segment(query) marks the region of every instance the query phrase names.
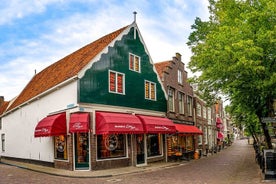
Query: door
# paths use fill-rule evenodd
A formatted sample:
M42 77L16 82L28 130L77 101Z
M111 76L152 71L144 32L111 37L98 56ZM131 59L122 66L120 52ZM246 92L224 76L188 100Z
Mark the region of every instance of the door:
M88 170L89 168L89 138L88 133L75 133L75 169L78 170Z
M136 136L136 150L137 148L136 152L137 154L136 153L137 157L137 165L144 164L145 164L145 150L144 135L142 134L140 134Z

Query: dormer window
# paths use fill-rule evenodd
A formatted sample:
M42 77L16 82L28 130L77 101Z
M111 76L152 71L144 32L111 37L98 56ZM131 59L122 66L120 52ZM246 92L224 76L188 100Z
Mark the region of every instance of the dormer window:
M140 73L140 57L131 53L129 53L129 69L136 72Z

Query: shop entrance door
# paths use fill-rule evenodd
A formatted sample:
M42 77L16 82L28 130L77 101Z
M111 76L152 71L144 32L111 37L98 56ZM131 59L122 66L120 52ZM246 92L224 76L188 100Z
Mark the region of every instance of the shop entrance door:
M89 138L88 133L75 133L75 138L74 136L75 142L75 169L78 170L88 170L89 168Z
M142 134L138 135L136 137L136 146L137 152L136 151L137 155L136 153L137 157L137 165L143 164L147 163L145 161L145 152L144 135Z

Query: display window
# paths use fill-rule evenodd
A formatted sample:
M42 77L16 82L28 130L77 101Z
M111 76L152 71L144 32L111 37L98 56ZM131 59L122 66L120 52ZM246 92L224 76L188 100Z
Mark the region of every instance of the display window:
M187 137L183 136L174 135L167 138L168 153L168 156L176 155L177 154L181 154L186 151L186 138Z
M106 135L98 135L97 138L97 151L98 149L97 158L100 159L106 159L115 158L126 157L126 135L122 134L110 134Z
M160 134L148 134L147 137L147 154L149 157L153 156L157 156L162 155L162 135Z
M55 159L67 160L65 159L69 158L67 156L67 140L65 135L59 135L61 136L56 136L54 137L55 153Z

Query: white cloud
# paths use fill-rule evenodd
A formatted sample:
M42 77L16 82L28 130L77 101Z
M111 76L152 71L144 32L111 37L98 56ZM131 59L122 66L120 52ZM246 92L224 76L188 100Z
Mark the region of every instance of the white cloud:
M103 6L96 11L76 12L72 12L68 17L59 17L59 19L50 19L45 22L41 23L47 26L47 32L43 32L43 30L39 30L38 37L26 38L23 40L10 41L0 44L0 49L3 54L3 48L13 58L6 64L0 66L0 96L4 95L5 99L9 100L17 95L24 87L34 74L34 69L38 72L47 66L56 61L87 44L115 30L132 23L133 19L132 11L137 11L137 22L142 35L147 47L154 62L171 59L178 51L182 56L183 60L187 65L191 53L186 44L190 29L190 27L194 22L195 17L191 17L190 2L187 0L161 1L158 8L159 14L152 14L152 5L147 1L140 1L130 0L119 4L111 1L101 1ZM53 0L43 1L25 1L13 0L8 2L4 9L0 13L0 26L20 17L22 19L26 16L34 16L39 13L43 13L47 11L47 6L54 3L58 3L59 5L68 6L68 1ZM208 17L207 4L208 0L193 0L197 3L196 16L203 17ZM96 3L92 0L88 3Z

